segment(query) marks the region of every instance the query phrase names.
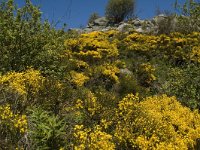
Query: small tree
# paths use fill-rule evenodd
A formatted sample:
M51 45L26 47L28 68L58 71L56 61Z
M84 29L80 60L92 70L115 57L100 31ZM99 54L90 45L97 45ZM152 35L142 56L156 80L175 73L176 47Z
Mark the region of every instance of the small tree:
M88 23L93 23L95 19L98 19L100 17L98 13L95 12L91 14L89 18Z
M135 8L135 0L109 0L107 5L106 8L106 13L105 11L106 16L109 20L109 21L114 23L118 23L124 20L124 19L131 18L129 17L133 16Z
M175 5L175 7L180 14L181 14L178 18L178 25L176 29L177 32L180 32L188 34L188 33L195 32L199 32L200 30L200 3L198 0L197 2L192 0L186 0L186 2L182 5L178 4L177 0L176 0Z

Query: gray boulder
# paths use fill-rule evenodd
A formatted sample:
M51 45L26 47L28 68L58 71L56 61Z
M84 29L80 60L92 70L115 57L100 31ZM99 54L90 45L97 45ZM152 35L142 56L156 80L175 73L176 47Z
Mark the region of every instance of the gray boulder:
M141 33L145 33L145 30L142 29L142 27L138 27L140 28L135 29L135 31Z
M99 18L94 20L94 25L97 26L106 26L108 23L109 22L107 18L105 17L101 17Z
M108 27L102 29L101 31L105 31L103 32L108 31L113 29L117 29L115 28L110 26L106 26Z
M161 15L156 16L152 19L152 23L155 25L159 24L160 22L167 18L167 16L163 14L159 14Z
M134 28L133 27L131 24L125 23L123 23L121 24L117 27L117 30L121 32L126 31Z
M99 31L103 29L105 27L101 26L94 26L91 28L95 31Z

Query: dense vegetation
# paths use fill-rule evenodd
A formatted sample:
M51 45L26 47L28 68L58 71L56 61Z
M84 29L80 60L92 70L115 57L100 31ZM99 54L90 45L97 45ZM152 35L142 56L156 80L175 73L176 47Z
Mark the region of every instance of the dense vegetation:
M13 0L9 0L1 4L0 9L0 121L0 149L10 150L15 149L62 150L69 149L82 150L145 149L169 150L200 149L200 143L200 63L200 32L178 32L157 35L143 34L132 31L125 33L113 30L104 32L95 32L80 34L72 31L56 30L47 21L41 22L41 13L38 8L32 5L30 1L26 0L26 5L20 9L14 6ZM184 22L182 17L179 22Z

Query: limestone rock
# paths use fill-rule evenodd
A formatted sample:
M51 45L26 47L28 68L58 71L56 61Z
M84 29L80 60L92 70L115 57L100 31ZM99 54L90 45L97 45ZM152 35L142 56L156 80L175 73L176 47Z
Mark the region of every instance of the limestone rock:
M161 14L159 15L154 17L152 21L152 22L154 25L158 24L165 19L166 19L167 16L163 14Z
M120 24L117 28L117 30L121 32L126 31L130 29L133 29L133 26L131 24L125 23Z
M127 21L123 21L117 24L109 24L109 22L107 18L105 17L101 17L94 20L93 22L89 23L88 24L84 29L74 29L77 31L83 33L85 32L86 33L94 31L107 31L112 29L117 30L121 32L129 32L133 30L140 33L154 33L156 34L158 30L158 26L165 18L166 20L168 16L164 15L165 14L161 14L157 16L156 16L152 19L146 20L142 20L138 18L133 18ZM173 29L177 22L177 18L175 17L172 21L172 25Z
M108 23L108 19L105 17L101 17L94 20L94 25L97 26L106 26Z
M136 32L142 33L146 32L141 28L143 27L138 27L140 28L135 29Z

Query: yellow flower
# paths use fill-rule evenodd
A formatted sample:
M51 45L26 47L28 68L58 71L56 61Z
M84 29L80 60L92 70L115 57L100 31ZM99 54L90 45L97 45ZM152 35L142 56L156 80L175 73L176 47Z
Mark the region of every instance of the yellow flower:
M73 56L77 57L76 58L84 60L85 62L89 61L96 61L102 59L111 58L115 58L119 55L116 43L115 42L111 42L109 39L110 36L115 34L115 32L114 31L106 33L100 32L95 31L95 32L88 33L86 34L82 34L79 38L75 39L68 39L65 43L65 44L69 50L67 51L71 51Z
M104 68L103 66L103 69L102 74L108 77L113 80L117 83L119 83L119 80L117 75L120 71L116 66L108 64L106 64Z
M79 98L76 102L76 103L75 107L78 108L83 108L84 106L83 105L83 101L80 99Z
M136 95L128 94L119 104L119 108L116 112L116 116L118 121L116 126L115 133L115 137L121 142L129 142L133 148L137 147L141 149L177 149L188 149L189 147L193 149L200 134L200 116L197 111L192 112L189 108L184 107L177 101L175 97L169 97L165 95L149 97L146 98L140 102Z
M92 129L88 129L83 127L83 125L76 125L74 129L75 131L74 136L76 140L74 147L74 149L80 150L84 150L87 146L88 149L95 150L114 150L115 148L115 146L112 140L112 136L111 135L104 132L103 132L101 127L97 125Z
M72 77L71 82L73 83L77 86L83 86L84 83L88 80L89 80L89 76L88 78L85 74L84 76L84 73L80 73L73 71L70 72L71 76L71 79Z
M11 110L10 105L3 105L5 106L0 106L0 120L1 124L9 125L7 126L12 130L14 128L20 131L20 133L22 133L26 132L28 124L27 122L27 118L26 115L13 114L13 112Z
M200 63L200 46L198 47L193 47L193 48L190 54L190 59L192 60Z
M41 75L39 71L31 69L29 69L24 72L19 73L17 72L11 72L5 75L1 76L0 77L0 85L8 86L10 89L14 90L20 94L23 95L27 95L28 88L32 88L30 89L29 89L33 94L37 93L41 87L42 83L43 83L44 79Z

